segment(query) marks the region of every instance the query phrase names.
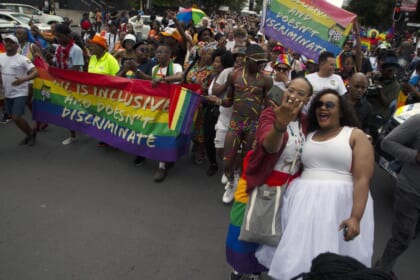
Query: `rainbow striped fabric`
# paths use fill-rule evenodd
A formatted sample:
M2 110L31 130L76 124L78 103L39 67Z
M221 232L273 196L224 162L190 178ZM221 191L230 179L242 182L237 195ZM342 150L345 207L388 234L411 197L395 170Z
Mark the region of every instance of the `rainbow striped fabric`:
M371 48L372 43L373 39L364 37L362 37L360 38L361 48L369 51Z
M256 251L260 245L256 243L247 242L239 240L240 231L246 208L249 196L246 192L247 184L243 173L238 182L237 188L235 192L234 201L231 209L230 218L230 222L227 235L226 244L226 257L227 261L231 266L232 268L241 274L249 274L267 271L267 268L259 263L255 256Z
M171 94L171 105L168 111L173 113L169 115L169 128L184 134L188 134L191 130L192 122L197 108L201 100L199 95L197 99L197 95L187 88L173 87Z
M161 161L174 161L189 151L190 137L194 114L201 100L201 96L178 85L160 84L154 89L149 81L138 80L65 70L50 67L49 69L38 68L40 75L34 82L33 116L36 120L53 124L73 130L80 131L112 146L130 153Z
M264 9L264 30L266 35L278 41L283 45L317 62L320 53L324 51L330 51L336 56L340 53L342 45L352 28L352 23L357 15L337 7L324 0L303 0L299 1L293 0L272 0Z

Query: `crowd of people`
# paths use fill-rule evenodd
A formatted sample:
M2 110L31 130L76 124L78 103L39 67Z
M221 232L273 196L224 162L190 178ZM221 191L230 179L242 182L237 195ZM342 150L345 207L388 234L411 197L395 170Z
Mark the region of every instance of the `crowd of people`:
M419 102L420 94L420 47L414 36L397 41L390 36L381 42L371 33L372 45L364 50L360 38L363 30L355 21L353 30L338 57L327 51L320 54L317 62L283 46L281 42L265 37L259 28L259 17L223 16L205 17L198 23L185 23L178 21L174 11L167 11L162 22L153 17L147 39L135 32L125 12L104 14L100 10L84 14L80 22L82 34L74 33L67 24L54 24L50 35L42 33L33 25L31 31L19 26L14 34L6 36L0 43L6 53L0 54L0 68L5 98L3 124L12 120L25 135L20 144L34 146L38 132L47 128L49 124L36 122L32 127L24 117L25 106L31 109L31 82L38 74L33 60L40 59L52 66L62 69L147 80L154 86L160 83L200 85L204 96L196 118L192 138L191 159L197 166L208 161L207 176L215 176L222 162L223 174L221 181L225 186L222 202L228 204L233 203L226 247L227 262L232 266L231 279L258 279L261 272L266 271L274 279L288 279L311 270L311 261L322 253L329 252L350 256L370 268L373 250L374 214L369 188L374 168L374 146L378 130L396 109L396 101L401 91L407 98L407 103ZM404 129L404 142L399 141L398 132L383 144L391 152L393 140L398 143L402 160L407 163L398 196L398 217L393 226L393 237L377 267L391 273L396 259L408 246L410 239L420 230L415 228L419 216L420 190L412 176L418 171L420 138L416 129ZM283 188L281 208L282 238L276 247L239 240L239 233L250 193L263 184L276 188ZM174 162L159 162L154 177L154 182L163 182ZM69 131L69 137L61 142L66 146L78 141L77 131ZM147 159L137 155L133 163L140 165Z

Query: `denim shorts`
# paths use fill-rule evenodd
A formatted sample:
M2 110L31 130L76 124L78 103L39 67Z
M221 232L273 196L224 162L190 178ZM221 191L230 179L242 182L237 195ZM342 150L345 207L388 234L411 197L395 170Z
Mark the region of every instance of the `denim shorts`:
M11 115L14 116L19 117L24 115L25 108L27 99L28 99L28 96L19 96L21 97L11 98L7 98L5 99L6 103L6 112Z

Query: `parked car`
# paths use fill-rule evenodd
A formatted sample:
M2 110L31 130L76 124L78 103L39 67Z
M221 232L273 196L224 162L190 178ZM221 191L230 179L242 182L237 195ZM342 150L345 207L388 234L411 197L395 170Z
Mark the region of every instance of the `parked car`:
M10 22L6 20L0 19L0 34L3 38L9 34L10 34L14 33L16 24Z
M409 118L417 114L420 114L420 103L413 103L415 104L406 105L401 107L396 110L391 119L384 124L380 129L378 138L375 145L376 160L379 166L384 169L387 173L396 178L402 166L400 162L396 160L390 155L382 151L380 147L382 141L384 137L390 133L394 128L401 124Z
M6 9L12 12L28 15L28 16L32 17L40 23L50 24L53 23L61 23L64 21L63 17L55 15L49 15L30 5L13 3L0 3L0 9Z
M43 32L51 30L51 29L50 25L44 23L40 23L35 19L25 14L23 14L2 10L0 10L0 19L7 21L10 23L15 24L16 27L21 26L30 29L29 22L32 20L34 24L38 27L41 32Z
M141 33L141 36L143 40L147 39L150 28L151 22L150 15L141 15L141 20L143 21L143 24L141 28L139 28L138 21L138 19L140 16L134 16L130 18L129 19L129 23L133 24L134 30L134 31L136 34ZM162 21L163 17L157 16L156 17L156 21L157 19L160 23Z

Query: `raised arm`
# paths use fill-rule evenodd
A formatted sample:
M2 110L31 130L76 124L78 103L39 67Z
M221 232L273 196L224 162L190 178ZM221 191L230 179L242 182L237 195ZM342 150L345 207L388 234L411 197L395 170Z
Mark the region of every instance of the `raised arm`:
M356 19L353 25L353 29L355 33L356 41L355 52L355 56L357 72L360 72L362 67L362 55L360 37L360 32L359 25L357 19Z
M190 38L187 36L183 27L177 19L176 16L176 12L168 10L167 14L169 18L173 20L176 26L176 27L180 34L183 40L184 48L185 50L187 45L188 44L192 45L193 44Z

